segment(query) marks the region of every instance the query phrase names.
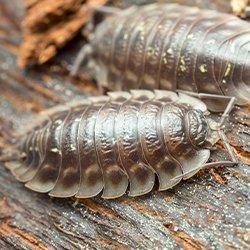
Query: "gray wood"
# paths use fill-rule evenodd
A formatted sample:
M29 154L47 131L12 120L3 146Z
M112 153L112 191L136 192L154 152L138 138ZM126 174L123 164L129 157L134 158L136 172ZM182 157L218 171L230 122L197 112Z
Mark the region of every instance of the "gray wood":
M191 179L180 184L170 191L162 192L153 191L147 195L137 198L132 198L125 196L116 200L103 200L99 198L81 200L77 202L72 199L56 199L50 198L45 194L40 194L27 190L22 184L18 182L4 166L0 163L0 249L128 249L246 249L250 247L250 234L247 213L249 209L249 167L241 162L237 167L203 171ZM94 86L82 81L71 81L68 75L68 69L82 43L79 37L66 46L50 64L24 71L18 69L15 63L17 50L21 37L20 30L16 24L21 21L12 13L6 11L8 0L0 1L0 150L6 146L13 131L27 122L39 111L59 103L65 102L74 98L79 99L96 92ZM242 145L237 138L242 137L245 142L249 140L249 127L235 121L230 141L243 150L249 155L249 147ZM220 150L213 154L213 159L222 159L226 155ZM238 122L245 116L242 111L238 116ZM21 6L19 1L15 0L17 6ZM240 133L244 129L246 133Z

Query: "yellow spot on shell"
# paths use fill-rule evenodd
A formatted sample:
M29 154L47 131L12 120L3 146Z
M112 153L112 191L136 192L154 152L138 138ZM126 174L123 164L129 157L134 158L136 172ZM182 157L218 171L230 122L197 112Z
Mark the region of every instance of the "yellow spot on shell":
M50 151L61 155L61 151L57 148L52 148Z
M183 73L184 72L186 71L186 67L182 65L180 65L180 69Z
M207 65L203 64L202 65L201 64L199 68L202 73L203 73L207 72L206 66Z
M76 151L76 147L72 144L70 146L70 150L72 151Z
M182 55L181 60L181 62L184 66L185 64L184 55L183 57Z
M182 56L180 60L181 64L180 65L180 70L183 72L187 71L186 70L186 66L184 56Z
M154 49L151 47L149 47L147 53L148 51L148 55L149 57L153 55L154 53Z
M231 63L227 63L227 65L225 73L225 77L229 75L230 72L232 67Z
M172 55L173 53L173 49L171 48L170 47L167 51L168 54Z
M162 56L163 63L166 64L167 64L168 60L167 62L167 55L165 51Z

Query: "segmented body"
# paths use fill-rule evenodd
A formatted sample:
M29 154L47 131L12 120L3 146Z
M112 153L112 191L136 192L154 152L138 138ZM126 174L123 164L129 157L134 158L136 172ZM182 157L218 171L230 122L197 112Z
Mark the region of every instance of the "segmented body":
M114 198L123 195L129 186L129 195L134 196L145 194L151 190L155 182L155 174L159 177L159 190L164 190L174 186L183 179L189 178L197 172L202 165L206 163L210 154L210 150L206 148L210 131L203 113L206 112L206 106L202 101L186 95L167 91L157 91L155 92L138 90L130 92L117 92L109 93L109 97L100 97L96 99L90 99L82 103L51 112L47 112L46 117L41 124L37 126L24 137L19 149L23 158L22 162L9 164L10 169L19 180L26 183L27 188L40 192L49 192L50 196L61 197L74 196L84 198L94 196L102 192L102 198Z
M135 7L120 11L106 18L102 23L97 26L92 44L95 61L99 66L97 77L100 84L112 90L125 90L141 88L146 89L165 89L174 91L178 89L202 93L216 94L237 97L239 104L244 104L250 100L250 27L249 23L231 15L174 4L153 4L142 7Z

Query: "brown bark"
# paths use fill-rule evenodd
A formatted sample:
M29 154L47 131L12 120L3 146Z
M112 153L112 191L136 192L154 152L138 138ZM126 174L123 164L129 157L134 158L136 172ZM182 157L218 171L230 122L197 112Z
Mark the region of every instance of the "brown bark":
M18 64L21 68L34 64L42 64L46 62L56 54L58 49L64 46L68 41L72 39L88 20L88 9L87 4L95 4L100 5L106 2L103 0L60 0L55 1L47 0L35 1L25 0L26 14L23 23L23 41L20 50Z
M231 129L227 134L230 142L241 161L239 165L232 168L221 167L217 169L201 171L191 179L180 184L169 191L159 192L155 189L147 195L135 198L125 196L116 200L103 200L99 197L82 200L76 204L74 199L53 199L44 194L39 194L28 190L12 176L8 170L0 162L0 249L164 249L247 249L250 245L250 236L247 227L247 211L249 207L249 169L250 149L248 144L250 137L249 106L235 111L231 119ZM15 64L21 33L17 25L20 21L19 12L13 14L8 0L0 1L0 151L6 147L14 131L31 119L38 112L53 105L77 98L84 98L87 92L96 93L95 85L80 79L72 81L68 76L68 68L82 44L81 38L77 37L62 50L50 63L24 71L20 70ZM227 155L219 143L217 149L212 155L212 159L223 159ZM21 1L15 0L15 6L12 10L20 10ZM29 0L30 6L36 2Z
M235 15L243 17L245 16L245 12L247 7L248 6L250 5L250 1L248 0L231 0L231 4L232 10Z

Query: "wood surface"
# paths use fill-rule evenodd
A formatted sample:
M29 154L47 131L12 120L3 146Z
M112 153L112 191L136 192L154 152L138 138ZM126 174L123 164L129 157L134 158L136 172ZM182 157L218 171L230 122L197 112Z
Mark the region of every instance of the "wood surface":
M77 201L73 199L54 199L45 194L38 194L27 189L13 177L9 171L0 162L0 249L176 249L250 249L250 233L247 215L249 208L249 155L250 149L249 142L250 134L249 107L244 109L236 109L231 119L231 128L227 135L236 153L241 161L238 165L232 168L221 167L200 172L189 180L181 183L176 187L166 192L158 192L156 187L151 193L141 197L133 198L127 196L114 200L104 200L99 197ZM71 79L68 73L77 52L83 44L83 40L80 35L76 37L62 49L56 57L46 64L28 69L22 70L16 66L16 61L22 34L20 24L23 17L23 6L21 0L0 0L0 152L7 146L10 141L14 131L26 124L40 111L59 103L63 103L73 99L78 99L98 93L94 83L87 81L84 75L80 75L75 79ZM217 151L213 152L212 160L225 158L226 154L219 143ZM205 1L199 1L200 6L215 8L214 2ZM219 1L226 6L229 1Z

